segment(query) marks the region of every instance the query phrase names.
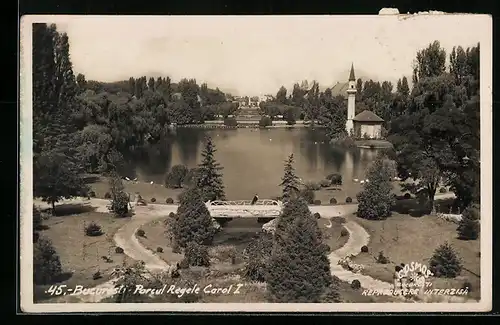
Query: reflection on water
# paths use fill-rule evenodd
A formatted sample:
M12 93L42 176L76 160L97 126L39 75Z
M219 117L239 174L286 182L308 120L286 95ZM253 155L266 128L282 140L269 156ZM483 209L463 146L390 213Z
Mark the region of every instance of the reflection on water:
M296 174L305 181L319 181L330 173L340 173L345 180L360 179L364 178L366 170L377 154L377 150L363 149L347 150L329 145L323 131L298 128L296 129L244 129L228 130L178 129L176 133L156 144L128 156L127 176L137 178L141 181L163 183L165 174L173 165L182 164L190 168L194 167L200 162L204 136L211 136L217 148L216 158L223 167L225 190L233 199L251 199L256 192L261 198L279 195L279 185L283 172L283 164L289 154L294 153Z

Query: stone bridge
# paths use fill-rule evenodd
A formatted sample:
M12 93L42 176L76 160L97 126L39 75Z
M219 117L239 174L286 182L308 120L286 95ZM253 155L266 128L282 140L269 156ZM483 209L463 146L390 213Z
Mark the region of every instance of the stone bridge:
M251 200L225 201L209 201L205 203L212 217L217 218L234 218L241 217L264 218L274 218L279 216L283 208L283 204L281 201L266 199L256 201L252 206Z

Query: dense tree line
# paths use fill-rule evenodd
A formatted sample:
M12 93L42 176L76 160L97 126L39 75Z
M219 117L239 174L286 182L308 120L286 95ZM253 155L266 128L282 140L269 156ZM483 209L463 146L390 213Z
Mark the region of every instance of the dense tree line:
M425 48L417 52L410 87L408 79L404 76L397 81L395 90L390 81L379 81L356 79L356 115L364 110L370 110L384 119L383 136L387 135L394 145L399 175L403 179L412 178L421 182L409 189L415 192L424 190L428 197L429 207L433 207L433 200L438 184L444 181L455 193L464 207L477 200L479 196L479 150L480 146L479 113L479 45L465 49L461 46L454 47L449 55L449 65L446 67L446 52L437 40ZM288 96L286 88L282 85L276 95L274 100L261 103L261 113L274 117L292 112L295 118L302 118L318 122L326 127L326 132L331 139L345 137L346 108L347 100L343 95L333 96L330 88L320 92L318 83L304 81L300 84L294 84L292 94Z
M410 189L414 191L426 191L429 203L429 209L433 207L434 196L440 182L445 182L454 191L463 207L479 200L480 165L479 160L480 143L479 68L479 45L465 50L460 46L453 48L450 57L450 64L446 66L446 52L437 41L417 53L413 76L414 85L406 101L401 115L391 121L389 139L394 145L399 175L404 179L411 178L418 181L418 185Z
M182 124L201 123L205 120L214 118L218 115L227 116L235 112L238 106L226 100L226 95L218 89L210 89L206 84L198 85L195 79L183 79L174 84L169 77L148 78L144 76L116 82L106 83L89 80L82 74L75 76L69 54L69 40L67 34L58 32L55 24L49 25L41 23L33 26L33 141L34 163L34 187L35 195L54 203L61 199L77 195L85 195L87 190L79 176L83 173L105 173L119 170L123 163L123 154L157 141L168 135L168 124L173 123Z

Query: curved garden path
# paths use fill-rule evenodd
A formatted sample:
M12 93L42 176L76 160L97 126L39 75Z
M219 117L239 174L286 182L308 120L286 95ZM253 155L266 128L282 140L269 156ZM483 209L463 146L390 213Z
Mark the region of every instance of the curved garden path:
M145 268L153 272L167 269L169 265L152 252L141 245L135 235L138 228L145 224L163 217L177 210L177 205L149 204L145 206L134 206L135 214L131 221L118 230L114 237L115 244L124 249L124 253L133 259L145 261ZM361 247L369 243L370 236L363 227L351 220L347 220L344 226L349 233L349 238L345 245L329 254L331 272L341 280L351 283L355 279L359 280L363 288L376 289L390 289L392 284L365 275L351 272L338 265L338 260L346 256L359 254ZM357 203L333 206L309 206L312 213L320 213L322 218L330 218L336 216L345 216L354 213L357 209ZM98 302L111 296L109 293L100 295L76 296L62 296L57 300L61 302ZM99 199L85 199L77 198L69 201L94 206L97 212L108 212L109 200ZM96 286L95 288L114 288L115 279ZM469 300L461 297L451 297L448 302L465 302ZM448 198L450 194L435 195L437 199Z

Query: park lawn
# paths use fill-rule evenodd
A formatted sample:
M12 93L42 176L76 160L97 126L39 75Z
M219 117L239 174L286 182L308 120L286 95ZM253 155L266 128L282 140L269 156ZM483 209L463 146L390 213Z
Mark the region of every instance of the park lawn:
M432 278L434 288L453 288L460 289L465 281L471 282L472 286L471 298L479 298L480 290L480 278L476 275L480 275L480 240L468 241L458 240L456 231L457 225L430 215L425 215L421 217L414 217L393 212L393 215L385 220L367 220L355 217L355 221L365 228L370 235L369 253L361 253L353 259L355 263L363 264L365 267L362 273L387 282L391 282L395 266L404 263L418 262L427 265L436 248L447 241L456 251L463 263L464 269L460 275L454 279ZM390 260L390 264L378 264L375 259L381 251Z
M184 189L173 189L167 188L162 184L152 184L144 182L138 182L122 180L126 192L132 195L138 192L146 202L150 203L152 198L155 198L157 204L166 204L166 198L172 198L174 202L178 202L178 196L182 191ZM90 188L95 192L97 198L105 199L105 193L110 191L109 180L107 177L97 175L93 175L89 178L93 179L89 183Z
M318 225L322 233L323 240L329 247L331 252L335 251L345 245L349 238L348 234L341 237L341 231L344 227L343 228L343 224L335 219L331 223L331 228L326 227L329 223L328 219L323 218L318 220Z
M62 266L63 275L61 279L57 284L64 284L70 287L81 285L85 287L92 287L110 280L111 278L111 273L116 266L132 261L124 254L116 254L113 237L117 230L123 226L129 219L123 218L117 218L108 213L86 212L60 216L53 216L43 222L47 229L40 231L40 235L51 240L60 259ZM96 237L85 236L84 231L84 225L93 221L100 225L104 233L103 235ZM52 298L43 293L50 285L35 286L35 300L42 300ZM93 274L97 271L101 272L102 278L93 281ZM112 262L108 263L102 259L102 255L111 258Z
M164 224L165 220L170 217L166 217L164 218L158 219L150 222L140 227L145 233L144 237L135 235L138 239L142 246L146 248L155 254L167 263L167 264L172 265L179 262L183 259L183 254L175 253L172 250L172 248L165 232L165 228ZM163 248L163 252L158 252L157 249L159 247Z

